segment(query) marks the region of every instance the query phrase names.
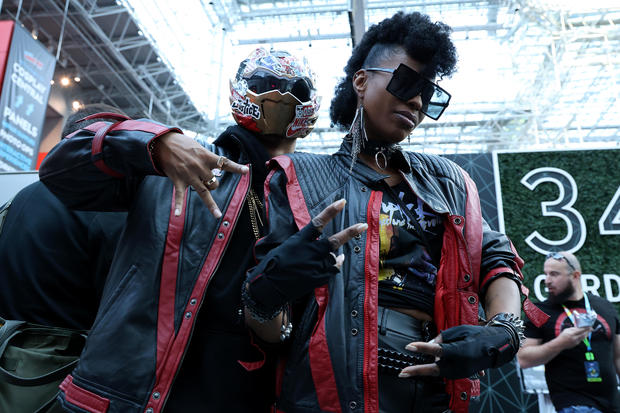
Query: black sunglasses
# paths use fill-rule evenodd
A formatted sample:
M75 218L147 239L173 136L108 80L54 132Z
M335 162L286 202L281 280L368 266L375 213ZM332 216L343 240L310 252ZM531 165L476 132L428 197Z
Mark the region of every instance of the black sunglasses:
M364 70L385 72L392 73L392 78L386 88L386 90L399 99L405 101L407 101L416 96L421 95L422 101L422 106L421 111L427 116L434 120L438 119L448 106L451 96L448 92L434 83L427 79L411 68L401 63L396 69L378 68L364 68Z
M253 92L259 94L274 90L278 90L282 93L290 92L294 96L303 103L310 100L313 88L311 86L308 80L303 78L289 79L283 79L264 72L256 72L250 79L246 79L249 89Z
M572 271L576 271L576 269L572 263L564 256L558 252L549 252L546 257L546 259L548 259L552 258L556 260L560 261L564 260L572 270Z

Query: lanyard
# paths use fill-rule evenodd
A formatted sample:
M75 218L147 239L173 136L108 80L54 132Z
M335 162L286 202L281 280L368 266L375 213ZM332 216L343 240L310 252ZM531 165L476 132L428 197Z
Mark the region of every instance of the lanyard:
M586 358L588 360L594 360L594 356L592 352L591 343L590 345L592 335L592 331L589 332L588 338L584 338L583 341L587 347ZM567 316L573 324L575 326L577 326L575 318L572 312L563 304L562 305L563 309ZM590 303L586 293L584 296L584 300L586 312L590 314L591 308Z

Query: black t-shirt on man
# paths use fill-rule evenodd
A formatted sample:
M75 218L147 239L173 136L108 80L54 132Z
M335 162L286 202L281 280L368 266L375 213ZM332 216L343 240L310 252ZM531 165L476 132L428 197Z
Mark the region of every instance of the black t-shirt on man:
M545 375L552 402L557 410L574 405L582 405L594 407L604 412L620 412L613 348L614 336L620 333L620 322L614 307L607 301L597 296L588 294L591 307L598 315L593 328L591 341L592 351L600 367L601 382L588 382L586 378L585 365L586 345L582 342L572 348L564 350L545 365ZM530 321L526 322L525 337L540 339L545 343L555 338L565 329L573 326L572 322L565 313L561 305L552 303L548 300L536 305L551 317L541 328L536 328ZM563 304L572 312L585 313L585 307L584 298L578 301L568 301Z

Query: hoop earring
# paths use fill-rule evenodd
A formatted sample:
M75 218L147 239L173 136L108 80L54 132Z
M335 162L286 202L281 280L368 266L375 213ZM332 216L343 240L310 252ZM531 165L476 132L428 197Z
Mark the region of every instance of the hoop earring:
M352 141L352 145L351 152L352 160L350 168L350 171L352 171L358 156L362 148L368 140L365 130L364 123L364 112L363 105L359 105L357 109L352 123L349 131Z
M375 154L375 162L378 168L382 170L386 169L388 165L388 159L386 155L383 150L379 151ZM379 162L381 158L382 162Z

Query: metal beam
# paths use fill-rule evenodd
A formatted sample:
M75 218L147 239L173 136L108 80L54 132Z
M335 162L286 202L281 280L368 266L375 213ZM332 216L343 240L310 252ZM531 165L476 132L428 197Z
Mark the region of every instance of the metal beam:
M127 13L127 9L123 6L117 5L113 5L115 6L98 7L91 12L86 12L91 18L95 18L119 14Z
M309 41L328 40L337 39L350 39L350 33L328 34L316 34L311 34L295 36L266 38L240 39L237 44L242 45L264 44L275 43L284 43L288 42Z
M349 13L350 29L351 33L352 45L354 48L360 42L366 30L365 25L365 0L351 0L351 8Z
M284 8L280 7L275 7L268 9L261 9L248 12L243 12L238 15L241 20L251 20L269 17L293 15L306 14L338 13L343 13L349 11L349 6L347 2L342 2L337 4L333 4L328 6L318 5L303 7L288 7Z
M134 82L141 88L146 91L150 90L149 86L142 80L120 52L114 46L105 33L95 21L89 17L85 8L80 4L76 2L72 4L82 15L80 21L80 25L72 20L69 21L79 35L89 42L89 40L85 33L89 29L102 41L108 45L106 50L114 59L101 56L103 62L109 66L112 72L116 72L118 68L113 66L112 61L113 60L119 63L122 69L124 69L127 73L132 74L131 79ZM168 113L167 109L160 101L155 101L154 104L162 113ZM126 86L129 91L134 90L123 77L116 76L120 82ZM146 109L146 104L140 101L140 106ZM92 51L99 54L97 50Z

